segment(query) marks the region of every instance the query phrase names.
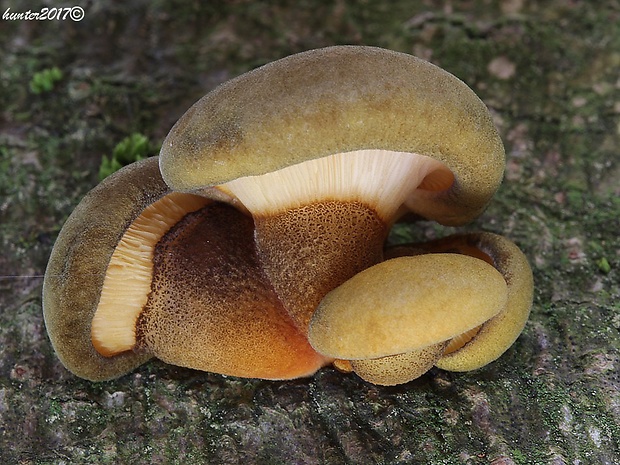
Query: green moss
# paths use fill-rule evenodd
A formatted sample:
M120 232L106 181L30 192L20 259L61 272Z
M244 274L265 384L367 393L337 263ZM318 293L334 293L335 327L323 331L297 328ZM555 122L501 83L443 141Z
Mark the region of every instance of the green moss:
M116 145L110 157L103 156L99 170L99 179L102 180L122 167L145 158L153 155L157 153L157 149L149 141L147 137L139 133L134 133L124 139Z
M49 92L53 89L57 82L63 78L63 72L57 67L54 67L46 69L39 72L35 73L30 82L29 86L31 91L35 94L40 94L45 92Z
M596 261L598 268L602 273L607 274L611 271L611 266L608 261L606 257L602 257Z

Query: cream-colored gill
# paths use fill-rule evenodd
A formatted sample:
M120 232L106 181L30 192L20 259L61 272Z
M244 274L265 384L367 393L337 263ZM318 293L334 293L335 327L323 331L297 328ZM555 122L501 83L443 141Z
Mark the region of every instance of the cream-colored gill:
M163 235L187 214L203 207L211 201L191 194L172 193L167 195L145 208L124 233L111 257L106 273L98 306L91 324L91 339L96 350L104 356L111 356L132 349L136 342L136 322L146 303L151 287L153 268L153 256L155 247Z
M368 149L336 154L286 167L277 171L255 176L242 177L217 186L217 189L229 196L237 198L253 215L269 215L313 203L332 200L345 201L356 201L369 206L376 211L383 220L390 222L400 207L414 191L422 185L427 178L440 180L432 182L426 181L431 190L447 189L453 180L452 173L443 163L427 156L411 153L386 150Z

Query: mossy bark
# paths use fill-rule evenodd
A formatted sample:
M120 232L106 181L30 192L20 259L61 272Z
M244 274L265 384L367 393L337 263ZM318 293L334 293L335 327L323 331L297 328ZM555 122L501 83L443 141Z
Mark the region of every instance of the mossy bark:
M271 2L138 2L85 4L83 21L1 20L0 124L0 317L0 463L160 463L439 464L620 463L620 236L620 81L620 4L614 0L598 2L528 1L433 2L427 1ZM288 382L245 380L192 371L152 362L115 381L94 384L75 378L58 363L46 336L41 310L41 278L52 245L62 223L80 199L96 183L100 159L128 134L139 131L157 143L189 105L218 83L262 63L305 49L343 43L375 45L416 54L432 61L469 83L491 109L506 145L508 166L504 183L485 214L465 230L483 229L509 236L526 252L534 270L536 290L532 316L517 343L501 359L475 372L460 374L434 370L413 383L387 389L367 384L355 377L326 368L311 378ZM438 237L454 231L427 223L399 226L390 237L396 242ZM27 86L35 72L57 66L64 76L50 90L35 95ZM15 2L1 10L27 11Z

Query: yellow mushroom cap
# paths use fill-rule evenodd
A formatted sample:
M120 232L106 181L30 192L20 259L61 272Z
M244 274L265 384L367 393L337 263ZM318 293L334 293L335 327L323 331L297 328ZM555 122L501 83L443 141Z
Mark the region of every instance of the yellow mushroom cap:
M424 243L396 246L386 249L386 258L390 258L423 254L427 254L431 257L438 253L464 254L477 257L489 263L501 273L507 285L507 301L504 309L476 330L464 335L455 347L448 347L442 358L436 362L436 366L442 369L452 371L467 371L479 368L499 358L516 340L525 326L531 309L533 297L533 275L526 257L514 243L505 237L487 232L479 232L460 235L455 235Z
M526 257L516 245L508 239L499 235L488 233L479 233L470 236L470 240L482 251L492 258L493 265L502 275L507 283L508 297L505 308L497 315L484 324L473 340L462 348L446 355L435 364L440 368L451 371L467 371L479 368L499 358L516 340L523 330L529 316L532 305L534 284L532 272Z
M504 169L503 146L486 107L468 86L449 73L427 62L409 55L373 47L353 46L338 46L304 52L276 61L226 82L202 98L179 119L163 143L160 155L160 162L163 178L176 191L198 191L245 177L262 175L311 160L344 153L373 150L421 155L437 160L452 172L455 180L448 189L416 197L407 206L417 214L447 224L459 224L470 220L481 212L499 185Z
M406 383L421 376L431 369L440 357L447 343L447 341L412 351L389 356L371 359L357 360L350 361L352 370L363 379L374 384L388 386Z
M331 357L350 360L371 359L409 352L446 341L483 323L499 313L505 307L507 296L506 283L500 273L482 260L463 255L447 254L434 254L391 259L374 266L358 274L325 296L313 316L309 328L309 341L318 352Z

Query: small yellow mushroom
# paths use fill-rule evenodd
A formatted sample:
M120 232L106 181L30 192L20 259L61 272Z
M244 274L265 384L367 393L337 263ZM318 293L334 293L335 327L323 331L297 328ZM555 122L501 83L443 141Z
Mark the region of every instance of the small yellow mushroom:
M325 296L312 317L308 335L310 343L318 352L337 359L350 360L353 371L366 380L376 384L389 385L404 383L421 376L440 360L446 347L451 340L489 321L506 307L508 295L507 285L503 277L494 267L479 259L460 254L428 254L395 258L374 266L358 274Z
M430 254L447 252L477 257L489 263L500 272L507 284L508 297L505 308L483 325L450 344L446 349L442 358L436 363L437 367L451 371L467 371L479 368L499 358L515 341L522 332L530 313L533 297L533 275L526 257L514 243L502 236L486 232L452 236L426 243L393 247L386 251L386 258L396 257L426 253Z

